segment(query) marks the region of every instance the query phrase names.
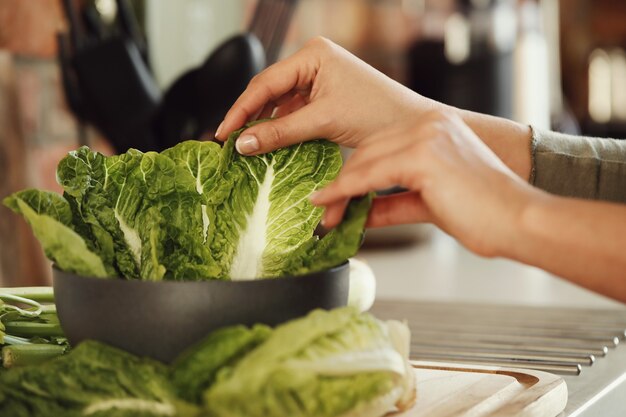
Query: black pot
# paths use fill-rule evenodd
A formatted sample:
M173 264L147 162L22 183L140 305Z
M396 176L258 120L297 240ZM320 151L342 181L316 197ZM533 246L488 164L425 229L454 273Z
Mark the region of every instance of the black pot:
M135 280L94 278L80 276L53 268L53 282L56 306L62 328L72 345L88 339L104 342L140 356L147 356L168 363L184 350L217 328L237 324L250 325L262 323L272 326L306 314L315 308L330 309L347 305L349 285L349 266L347 262L332 269L301 276L247 281L164 281L156 282Z

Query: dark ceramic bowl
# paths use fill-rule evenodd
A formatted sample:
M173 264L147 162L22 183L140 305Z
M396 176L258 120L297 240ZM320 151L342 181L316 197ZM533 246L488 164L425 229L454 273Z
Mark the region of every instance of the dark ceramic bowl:
M178 354L217 328L237 324L252 325L258 323L275 325L306 314L315 308L330 309L347 305L349 285L349 266L347 262L332 269L302 276L248 281L163 281L157 282L85 277L53 269L53 282L56 306L61 325L71 344L76 344L83 340L90 339L101 341L141 356L148 356L167 363L172 361Z

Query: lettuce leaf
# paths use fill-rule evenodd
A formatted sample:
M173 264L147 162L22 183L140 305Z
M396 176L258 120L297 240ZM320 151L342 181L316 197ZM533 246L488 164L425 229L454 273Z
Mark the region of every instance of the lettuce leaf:
M119 182L129 174L129 164L137 165L141 153L132 151L127 154L108 158L97 152L92 152L88 147L83 147L71 152L61 160L57 168L57 180L64 189L64 194L73 208L77 222L87 226L78 228L85 239L92 239L94 245L107 251L100 255L113 263L117 272L124 277L139 277L139 269L137 263L137 255L130 247L115 215L112 202L105 193L106 188L113 188L114 180L110 177L117 176ZM107 252L112 245L112 253Z
M341 156L337 145L323 140L312 141L281 149L265 155L248 157L233 151L235 142L242 130L232 133L224 148L225 160L230 161L224 177L233 184L230 193L223 203L216 208L217 218L216 234L211 246L224 275L231 279L251 279L283 275L289 268L289 257L310 240L323 212L311 204L308 198L311 193L323 187L335 178L341 167Z
M35 190L25 190L5 199L3 203L17 213L22 214L31 227L35 235L41 244L47 257L54 262L59 268L85 276L100 277L107 277L107 272L101 258L87 247L86 241L70 227L71 211L69 203L60 196L52 193Z
M94 341L85 341L67 354L44 363L11 369L0 374L0 414L14 417L105 416L175 416L186 417L253 416L380 417L395 409L404 410L412 404L416 395L414 373L408 361L410 333L406 324L394 321L383 322L350 308L342 308L329 311L318 310L272 329L261 324L253 327L233 326L217 330L185 352L169 367L159 362L134 355Z
M63 270L90 275L150 280L255 279L309 273L339 265L357 252L362 240L364 226L371 203L371 196L350 204L344 223L320 240L314 233L323 210L313 206L308 199L311 193L327 185L336 177L341 167L341 156L337 145L322 139L291 146L262 156L243 156L235 151L235 141L243 129L232 134L224 147L211 142L185 141L161 153L132 150L120 155L105 156L84 146L69 153L57 166L57 180L64 190L63 196L30 189L4 201L27 218L48 255ZM70 240L62 242L49 231L58 229ZM34 214L18 206L19 199L34 210Z
M266 325L257 325L252 328L248 328L244 326L232 326L215 331L203 340L180 355L172 365L172 382L176 387L181 398L196 403L200 403L202 399L202 393L214 383L220 370L226 366L233 366L250 351L266 340L270 335L272 330Z
M284 274L299 275L324 270L337 266L349 258L355 256L363 241L365 224L372 204L373 194L351 200L346 210L343 220L337 227L333 229L320 240L313 238L292 254L288 260L288 266L284 269Z
M367 314L359 314L355 309L343 308L330 311L317 310L304 317L277 327L268 339L229 369L221 371L216 381L204 394L204 408L209 416L337 416L349 413L378 416L390 411L405 397L412 398L406 391L415 387L405 381L413 377L408 366L407 357L394 346L390 339L387 324L379 321Z
M212 261L208 246L203 244L204 217L202 207L203 197L197 192L196 179L186 169L167 156L153 152L143 153L133 150L118 156L106 157L85 147L71 153L59 163L57 176L67 195L75 200L76 211L92 229L92 235L99 233L112 238L115 256L114 263L121 276L151 280L170 279L192 279L200 277L213 277L219 272Z
M167 368L161 363L148 359L143 359L112 347L91 341L86 341L77 346L71 353L40 365L13 369L0 374L0 415L16 417L102 416L131 417L148 417L157 416L186 417L196 416L198 412L196 407L177 398L168 378Z

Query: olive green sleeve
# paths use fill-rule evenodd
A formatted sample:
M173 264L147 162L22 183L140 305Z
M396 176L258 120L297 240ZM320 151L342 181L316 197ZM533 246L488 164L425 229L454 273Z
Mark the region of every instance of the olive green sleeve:
M532 166L530 181L533 185L551 193L565 196L626 203L626 141L612 139L581 137L533 129L533 136L531 144Z

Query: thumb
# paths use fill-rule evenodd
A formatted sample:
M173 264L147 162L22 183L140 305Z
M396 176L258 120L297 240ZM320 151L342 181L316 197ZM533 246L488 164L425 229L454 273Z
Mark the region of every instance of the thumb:
M242 132L236 142L236 150L243 155L255 155L267 153L283 147L306 141L330 136L332 119L324 114L324 110L315 104L310 104L286 116L258 124Z

